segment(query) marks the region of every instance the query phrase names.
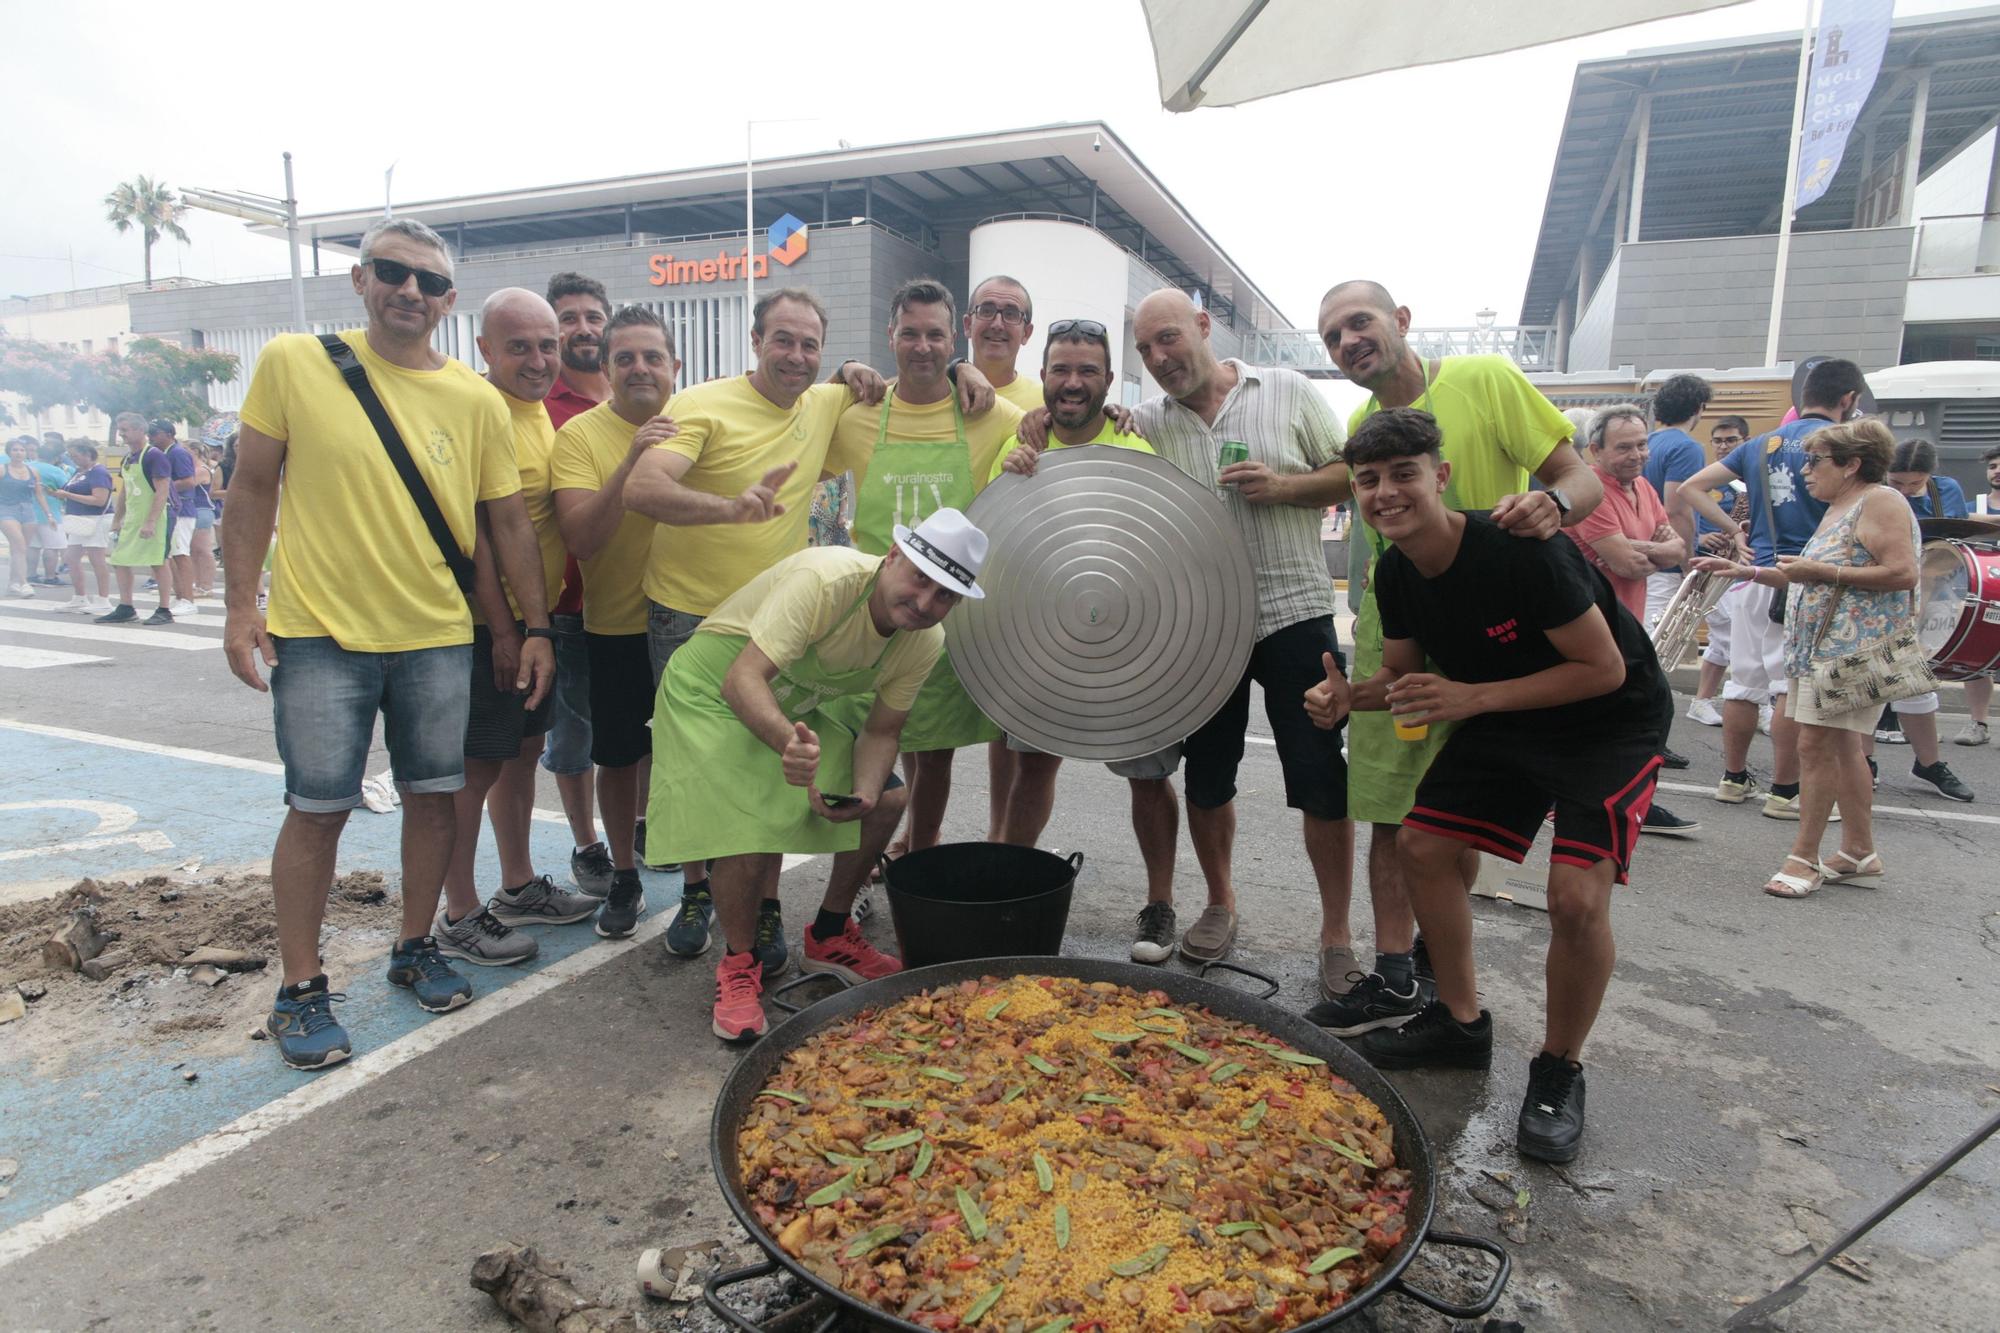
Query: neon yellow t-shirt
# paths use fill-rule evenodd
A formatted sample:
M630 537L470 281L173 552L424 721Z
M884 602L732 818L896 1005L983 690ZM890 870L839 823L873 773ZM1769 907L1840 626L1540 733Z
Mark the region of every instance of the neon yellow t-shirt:
M1106 417L1099 432L1084 444L1113 446L1132 449L1149 454L1157 454L1153 447L1135 433L1119 434L1110 418ZM1003 444L986 479L986 485L997 479L1003 474L1005 460L1019 444L1018 438L1010 436ZM1063 443L1051 432L1045 450L1054 450L1072 447Z
M810 646L827 669L843 671L864 668L882 659L874 695L890 708L907 712L944 647L943 626L885 637L878 633L865 605L850 616L845 615L866 592L883 560L846 547L816 547L794 554L752 578L706 617L697 633L746 636L780 668L799 660Z
M514 398L503 390L501 394L512 418L515 459L521 482L521 494L536 535L544 583L544 608L551 607L561 591L566 550L554 512L551 469L555 430L542 401L530 402ZM518 619L522 611L511 587L506 587L508 601Z
M811 494L820 481L838 415L854 399L843 383L809 387L788 410L769 401L744 375L691 387L676 395L663 410L678 426L678 434L659 446L694 461L680 483L702 493L733 498L759 481L766 471L796 459L798 467L778 493L786 512L761 524L656 525L643 581L645 595L665 607L705 617L752 578L807 545Z
M1025 413L1045 406L1043 386L1038 377L1027 373L1017 372L1015 377L1008 385L996 387L996 396L1018 408Z
M643 634L647 628L647 605L642 580L654 522L627 509L610 539L594 558L579 561L584 574L584 620L586 631L603 635ZM599 491L619 468L630 448L638 427L619 416L608 401L572 418L555 435L551 467L553 490Z
M1453 470L1444 494L1445 504L1456 510L1486 510L1507 495L1527 491L1531 474L1573 433L1570 421L1531 384L1513 362L1502 356L1465 356L1443 359L1426 395L1411 405L1429 412L1436 418L1443 437L1442 454ZM1372 398L1350 415L1348 438L1379 408ZM1369 546L1379 549L1384 542L1371 532Z
M361 405L315 337L301 334L276 337L261 352L240 416L246 425L286 445L268 618L269 632L282 637L331 637L345 650L370 653L412 651L471 642L471 619L466 601ZM340 334L361 363L461 549L469 554L476 541L475 502L511 496L520 489L507 410L498 391L461 362L449 361L439 370L415 371L390 364L373 352L362 329Z
M826 464L830 472L854 471L857 490L863 485L881 426L882 404L856 404L842 412ZM1005 398L997 397L992 407L980 416L964 418L964 426L971 462L970 476L975 493L984 486L1024 413ZM899 442L953 441L957 429L950 395L932 404L912 405L896 397L891 390L888 439Z

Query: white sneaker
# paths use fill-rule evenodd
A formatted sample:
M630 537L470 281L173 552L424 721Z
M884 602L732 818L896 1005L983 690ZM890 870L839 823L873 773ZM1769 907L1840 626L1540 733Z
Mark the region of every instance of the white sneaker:
M1691 702L1686 717L1699 724L1712 727L1720 727L1723 722L1722 714L1711 699L1697 698Z
M1769 704L1760 706L1758 722L1758 730L1762 735L1770 736L1772 727L1773 706Z
M74 596L55 608L60 612L69 613L82 613L88 611L91 605L87 599Z
M193 616L198 614L198 609L193 601L186 599L181 599L170 603L170 612L176 616Z
M113 604L108 598L100 597L89 600L85 609L86 613L96 615L108 614L113 609Z
M18 584L10 586L10 596L21 599L36 599L37 595L32 586L24 584Z

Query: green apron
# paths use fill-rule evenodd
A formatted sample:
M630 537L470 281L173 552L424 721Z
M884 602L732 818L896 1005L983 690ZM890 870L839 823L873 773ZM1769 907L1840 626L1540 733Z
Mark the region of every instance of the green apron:
M1458 723L1432 722L1424 740L1406 742L1395 735L1391 713L1384 711L1353 711L1348 718L1348 774L1349 814L1357 824L1399 825L1414 805L1416 791L1430 764ZM1364 681L1376 675L1383 666L1383 637L1373 574L1376 562L1391 545L1362 520L1357 503L1350 541L1358 537L1365 552L1366 589L1356 609L1351 680ZM1430 407L1430 362L1425 360L1425 391L1418 404ZM1425 669L1435 672L1437 667L1426 658Z
M154 524L152 537L142 537L141 532L152 505L155 490L145 476L144 457L154 449L149 444L137 460L128 459L122 468L125 503L125 516L117 544L109 556L110 565L133 567L156 567L166 563L171 505L163 507Z
M885 555L892 544L895 524L915 527L927 516L946 506L966 511L977 491L963 417L954 394L952 403L956 438L951 441L907 442L888 439L893 393L885 397L880 414L877 442L856 499L855 547L871 555ZM946 652L934 667L912 707L902 733L903 752L951 750L999 739L1002 733L967 695Z
M648 813L648 845L665 861L689 862L747 853L810 853L852 851L859 847L860 821L832 822L811 811L806 790L785 781L781 757L746 727L721 696L724 677L749 640L744 636L696 633L673 655L663 676L653 721L654 757ZM821 749L817 785L822 794L852 794L854 744L876 684L884 651L867 667L838 671L822 665L815 646L781 671L771 686L787 719L805 722L817 733ZM835 625L836 630L864 607L874 586L874 580ZM861 705L842 722L826 709L838 699Z

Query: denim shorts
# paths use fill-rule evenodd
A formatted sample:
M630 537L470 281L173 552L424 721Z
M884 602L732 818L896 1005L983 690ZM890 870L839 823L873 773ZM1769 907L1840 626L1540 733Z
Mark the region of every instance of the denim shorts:
M216 517L214 509L208 506L199 506L193 510L193 514L196 530L211 530L215 525Z
M540 766L556 776L573 776L589 772L592 766L591 755L592 728L591 723L588 649L581 614L555 614L551 616L558 676L552 695L554 707Z
M392 653L350 652L328 637L274 638L279 661L270 674L276 741L285 769L286 803L307 814L340 812L358 807L377 716L380 711L396 786L412 794L452 793L464 786L464 751L473 653L470 644Z
M1317 729L1304 710L1304 692L1326 678L1321 654L1331 652L1344 670L1345 658L1336 645L1332 617L1323 616L1300 621L1269 634L1255 644L1247 670L1223 708L1184 742L1186 801L1199 809L1218 809L1236 797L1236 773L1244 751L1251 681L1260 686L1283 774L1287 805L1320 820L1339 820L1347 817L1347 766L1341 751L1343 726L1328 730Z
M658 603L648 601L647 645L654 687L656 693L667 664L675 652L689 640L699 628L705 617L669 608Z

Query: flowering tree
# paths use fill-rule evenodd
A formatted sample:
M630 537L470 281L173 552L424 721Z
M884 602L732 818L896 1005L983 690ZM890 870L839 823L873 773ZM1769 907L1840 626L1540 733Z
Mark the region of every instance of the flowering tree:
M111 415L130 410L183 422L198 422L209 416L208 385L233 381L239 368L235 355L211 350L189 350L155 338L140 338L129 344L123 357L108 353L84 354L36 341L0 337L0 389L21 394L35 412L66 404Z

